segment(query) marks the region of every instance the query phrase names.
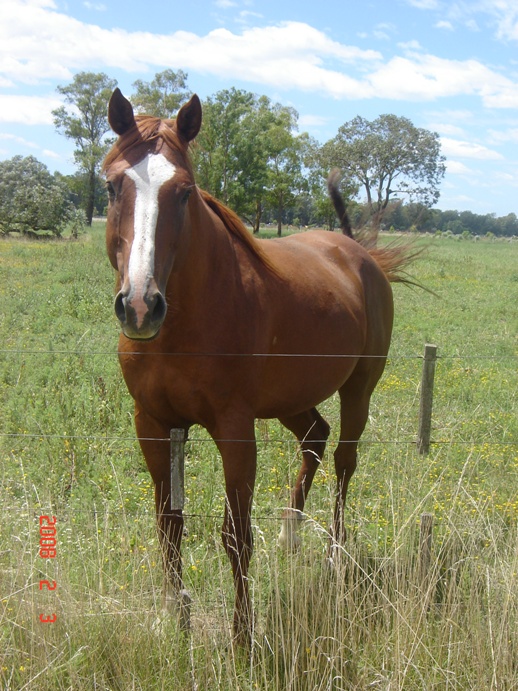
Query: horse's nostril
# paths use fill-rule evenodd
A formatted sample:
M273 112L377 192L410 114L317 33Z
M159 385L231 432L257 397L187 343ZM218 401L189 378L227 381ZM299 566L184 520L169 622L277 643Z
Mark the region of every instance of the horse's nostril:
M152 322L163 322L166 314L167 308L166 302L163 296L159 291L153 296L152 303L149 307L150 314Z
M117 317L121 323L126 323L126 317L125 302L126 296L120 291L117 295L115 299L114 306L115 313Z

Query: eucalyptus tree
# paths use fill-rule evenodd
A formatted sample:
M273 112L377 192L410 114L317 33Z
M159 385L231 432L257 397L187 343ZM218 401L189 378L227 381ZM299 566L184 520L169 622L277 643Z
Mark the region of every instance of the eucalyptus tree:
M73 82L65 86L58 86L57 90L64 98L66 104L53 111L54 125L61 134L75 142L74 160L80 171L86 177L86 196L85 212L88 225L91 225L94 210L96 185L103 159L112 141L105 136L110 130L107 117L107 104L117 82L103 73L80 72L74 76Z
M182 104L190 98L191 93L187 87L188 74L180 70L176 72L169 68L156 74L151 83L140 80L135 81L132 85L136 92L130 98L136 112L166 119L170 119L174 117Z
M336 137L323 146L323 156L331 165L340 167L345 175L357 181L364 190L373 225L378 226L393 195L430 207L438 201L440 195L439 186L445 172L444 158L441 154L439 135L433 132L415 127L409 119L392 115L382 115L371 122L359 116L341 126Z
M276 120L269 132L268 143L269 147L268 152L268 178L266 199L277 217L277 233L280 237L282 230L282 223L285 211L293 206L296 200L307 188L307 181L303 171L303 156L307 135L296 136L295 131L298 118L298 114L291 108L277 106L275 110Z
M255 98L253 93L232 88L228 90L222 90L204 100L202 126L194 148L194 161L199 185L213 195L234 209L238 213L242 212L236 204L236 188L239 183L238 179L246 163L241 159L240 142L243 136L243 121L252 110Z
M293 192L302 186L300 148L293 133L298 116L295 110L271 102L267 97L232 88L218 92L204 101L202 127L194 149L194 159L198 184L221 200L252 225L254 232L258 231L265 205L269 204L282 211L287 203L291 203Z

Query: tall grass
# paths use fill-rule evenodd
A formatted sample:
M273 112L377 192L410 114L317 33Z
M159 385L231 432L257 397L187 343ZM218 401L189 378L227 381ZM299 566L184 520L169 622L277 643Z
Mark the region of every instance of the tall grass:
M164 618L160 611L162 576L154 520L151 482L134 438L131 406L115 358L117 331L111 312L113 278L103 251L102 227L78 243L0 243L2 351L0 355L0 511L0 688L12 690L161 689L296 689L518 689L518 458L516 317L518 300L517 246L508 243L436 241L414 269L417 277L440 297L396 286L396 324L390 362L375 396L347 506L348 541L330 560L328 530L334 496L331 448L319 471L306 508L302 550L290 556L276 548L281 513L299 462L296 445L275 421L258 422L259 469L253 517L256 548L250 576L255 614L254 644L250 656L231 644L233 592L230 569L219 538L224 499L221 464L213 444L201 428L193 430L187 451L186 490L187 533L184 539L184 578L193 598L191 633L181 632L174 617ZM415 452L420 356L425 340L439 345L431 454L424 458ZM52 514L58 517L58 554L54 560L38 556L39 515ZM425 575L420 568L419 525L424 511L434 518L431 560ZM321 408L337 436L337 404L334 398ZM38 589L43 579L58 582L55 592ZM41 624L39 614L56 612L56 623Z

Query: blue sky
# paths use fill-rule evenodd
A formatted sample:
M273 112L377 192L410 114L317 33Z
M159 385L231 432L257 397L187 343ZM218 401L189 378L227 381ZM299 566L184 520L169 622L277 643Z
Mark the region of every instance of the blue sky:
M372 119L385 112L407 117L417 126L438 132L448 164L438 207L502 215L518 211L518 0L375 0L328 2L293 0L155 0L151 2L124 0L2 0L0 4L0 160L17 155L34 155L52 170L73 173L73 144L55 132L50 111L61 103L55 86L68 84L78 71L104 72L116 80L124 93L130 97L135 79L150 81L156 73L167 68L187 71L189 88L204 98L232 86L268 96L299 111L299 131L306 131L322 143L333 137L341 125L357 115Z

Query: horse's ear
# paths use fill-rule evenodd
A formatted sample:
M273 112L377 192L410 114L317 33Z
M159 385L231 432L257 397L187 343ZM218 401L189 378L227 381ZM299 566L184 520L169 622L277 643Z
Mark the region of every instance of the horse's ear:
M108 121L113 131L118 135L122 135L130 129L135 123L133 108L131 104L123 95L119 88L116 88L112 94L109 102L108 111Z
M202 109L200 99L195 93L188 102L184 104L178 113L176 121L176 127L178 135L186 142L192 141L197 135L201 127L202 117Z

